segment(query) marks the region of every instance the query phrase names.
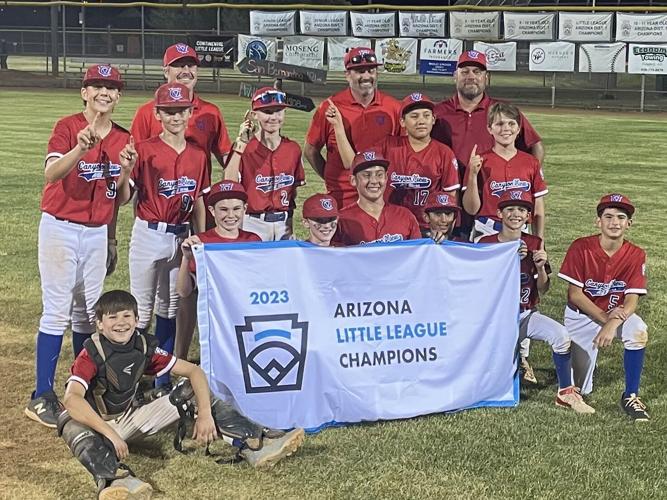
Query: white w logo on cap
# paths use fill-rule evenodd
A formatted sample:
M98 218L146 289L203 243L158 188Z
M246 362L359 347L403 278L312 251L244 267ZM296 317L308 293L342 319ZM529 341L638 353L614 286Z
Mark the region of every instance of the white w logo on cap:
M186 44L180 43L178 44L176 44L175 48L179 53L183 54L187 53L189 48Z
M175 87L171 88L169 88L169 95L171 99L176 101L182 99L183 97L181 88Z
M510 194L510 198L513 200L521 200L522 196L522 192L520 191L511 191Z
M333 205L330 199L321 199L320 202L323 209L329 211L333 210Z
M376 157L375 152L370 151L368 152L364 152L363 155L365 160L368 161L372 161L376 159Z
M412 93L411 96L410 96L413 101L421 101L423 96L423 94L421 93L415 92L417 93Z
M623 196L619 194L612 194L610 197L610 198L612 202L622 202L623 200Z
M110 76L112 72L112 68L109 66L99 66L98 69L98 73L103 77L108 77Z
M443 194L437 196L436 200L440 205L444 205L448 204L449 200L449 199L448 195Z

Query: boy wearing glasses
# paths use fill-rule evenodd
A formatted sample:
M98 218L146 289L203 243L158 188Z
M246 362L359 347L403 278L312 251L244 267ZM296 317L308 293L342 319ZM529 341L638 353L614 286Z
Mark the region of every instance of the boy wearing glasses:
M271 241L291 239L293 234L293 212L296 205L296 189L305 184L305 175L302 163L300 146L280 133L285 120L286 96L282 91L267 86L254 92L251 103L252 112L246 116L225 168L225 180L241 182L247 194L247 212L244 219L243 228L260 236L263 241ZM255 126L253 118L257 120L259 126Z

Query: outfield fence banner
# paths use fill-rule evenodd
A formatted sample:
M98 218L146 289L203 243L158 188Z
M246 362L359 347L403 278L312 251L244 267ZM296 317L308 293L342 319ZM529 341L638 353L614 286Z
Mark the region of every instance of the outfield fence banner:
M612 33L613 13L583 13L559 12L558 35L559 40L568 41L591 42L607 42L611 41Z
M640 42L667 43L667 14L662 13L652 14L631 14L618 12L616 18L616 34L615 38L617 41L634 42Z
M228 68L233 68L235 59L234 56L234 51L236 44L236 39L232 36L204 35L193 35L188 37L188 44L195 49L200 60L200 66L205 67Z
M446 13L442 12L401 12L399 14L399 24L400 36L405 37L444 37L446 34Z
M344 56L347 50L356 47L372 47L372 40L364 39L353 37L329 37L327 40L328 66L329 71L344 71Z
M629 44L628 55L628 73L641 74L667 74L667 45L645 44Z
M487 71L516 71L516 66L517 46L516 42L492 43L474 42L474 50L485 53L487 60Z
M450 36L453 38L471 40L498 40L500 33L500 12L450 12Z
M392 37L396 36L396 28L395 23L396 17L395 12L367 13L350 12L353 35L357 37Z
M320 69L324 69L324 57L325 39L321 38L301 36L283 37L283 62L290 64L312 68Z
M617 43L601 44L579 44L579 63L578 68L579 72L602 73L626 73L626 61L627 45L621 41Z
M437 38L435 39L421 39L420 45L419 70L420 74L444 75L453 75L457 64L458 59L463 50L463 41L455 39L445 39Z
M574 71L575 63L575 44L570 42L534 42L530 44L529 71L557 72L570 72Z
M214 393L232 402L246 415L269 426L281 428L300 427L315 430L331 424L395 419L482 406L515 406L518 402L515 353L518 336L520 274L517 242L491 245L446 243L438 246L428 239L344 248L324 248L301 242L289 241L268 243L199 245L195 250L199 293L198 310L202 365Z
M504 26L504 40L553 40L556 23L556 17L555 13L532 13L504 12L503 16Z
M238 37L237 63L245 58L257 60L261 60L276 61L277 38L273 38L250 36L239 34Z
M294 35L296 32L296 11L278 11L280 12L252 10L250 12L250 34L257 36L277 36Z
M299 15L300 25L300 32L305 35L328 36L346 36L348 33L348 19L346 11L300 11Z
M382 71L386 73L399 74L415 74L417 71L418 39L412 38L388 38L376 40L375 49L376 53L383 63Z

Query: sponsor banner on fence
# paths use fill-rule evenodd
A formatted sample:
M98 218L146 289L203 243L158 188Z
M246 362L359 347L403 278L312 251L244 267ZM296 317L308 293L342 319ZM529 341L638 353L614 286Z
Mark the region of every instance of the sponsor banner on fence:
M615 38L617 41L636 42L648 42L663 43L667 42L667 14L638 14L616 13L616 34Z
M400 36L405 37L444 37L446 32L446 13L426 12L399 12L399 24Z
M509 40L553 40L555 28L555 13L524 13L506 12L503 14L504 26L504 39Z
M611 42L613 13L583 13L559 12L559 40L587 42Z
M488 40L498 40L500 31L500 16L499 12L450 12L450 36L459 39Z
M324 38L320 38L300 36L283 37L283 62L288 64L299 65L312 68L323 69L324 51Z
M276 38L258 37L250 36L239 34L238 37L237 63L246 58L258 60L263 60L276 61Z
M628 73L643 74L667 74L667 45L629 44L628 53Z
M330 36L346 36L348 33L348 21L347 12L343 11L299 11L300 27L300 32L305 35Z
M344 71L344 56L347 50L356 47L372 47L372 41L370 40L353 37L341 37L331 38L331 37L327 39L328 67L328 71Z
M427 240L342 248L323 248L295 241L252 244L224 244L196 246L201 363L214 393L233 402L245 416L277 428L302 427L315 430L327 424L401 418L478 406L514 406L519 401L514 379L519 307L520 274L516 243L477 246L449 243L437 245Z
M560 42L535 42L530 44L529 67L529 71L562 72L573 72L575 64L575 44L570 42Z
M417 69L418 40L411 38L390 38L376 40L376 53L383 63L382 71L386 73L403 74L415 74Z
M366 13L350 12L353 35L357 37L392 37L396 35L395 18L395 12L371 13Z
M420 74L444 75L452 75L455 71L458 59L463 50L463 41L455 39L421 39L420 45L419 70Z
M250 10L250 31L251 35L270 35L274 36L291 35L295 35L296 17L296 11L285 11L275 12Z
M188 44L195 49L198 55L201 67L233 68L235 60L234 53L236 42L235 37L210 35L195 35L188 38Z
M496 43L491 44L482 42L474 42L474 49L480 52L484 52L487 58L487 67L488 71L516 71L516 61L517 49L516 42Z
M617 43L603 44L579 44L579 59L578 72L605 73L626 73L626 57L627 45L621 41Z

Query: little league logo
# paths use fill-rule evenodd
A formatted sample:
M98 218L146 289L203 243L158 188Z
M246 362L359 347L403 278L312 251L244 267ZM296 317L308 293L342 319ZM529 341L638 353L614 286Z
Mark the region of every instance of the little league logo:
M241 365L247 394L271 392L294 391L301 391L306 358L309 323L298 321L298 313L273 315L245 316L245 325L239 325L235 327Z
M113 69L109 66L98 66L98 72L102 77L107 78L111 75Z
M107 177L119 177L121 170L120 164L110 163L108 165L108 171L105 172L105 163L88 163L81 160L78 165L78 176L88 182L103 179Z
M324 210L328 211L332 211L333 209L333 204L331 200L329 199L321 199L320 202L321 205Z
M183 97L181 88L177 87L170 87L169 90L169 97L174 101L180 101Z
M178 179L171 180L167 180L160 178L158 182L158 194L166 198L170 198L176 195L186 193L194 192L197 185L197 181L186 176L183 176Z
M391 186L396 189L426 189L430 187L432 182L430 178L417 175L419 174L405 175L394 173L391 174L390 181Z
M256 185L256 189L264 193L279 190L293 185L295 180L294 176L283 173L276 176L267 176L257 175L255 179Z

